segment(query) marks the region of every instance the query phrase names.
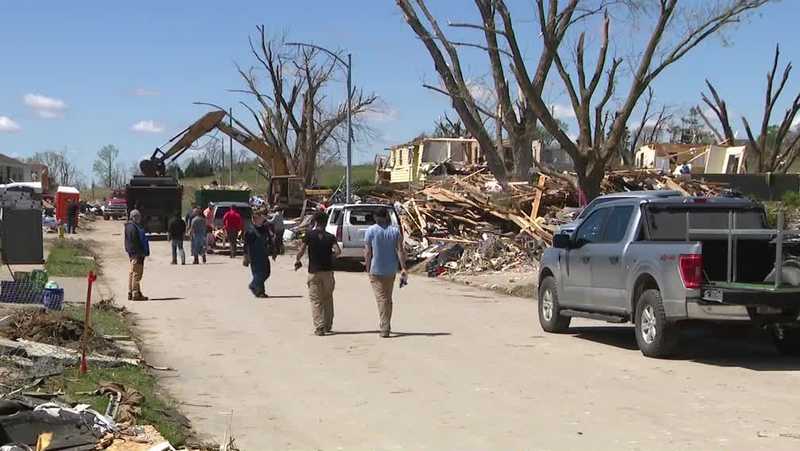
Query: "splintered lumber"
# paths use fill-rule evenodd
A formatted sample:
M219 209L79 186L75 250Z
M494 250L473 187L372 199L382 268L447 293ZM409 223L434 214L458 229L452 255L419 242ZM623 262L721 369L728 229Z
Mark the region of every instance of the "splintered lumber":
M537 188L531 210L530 218L537 218L541 202L543 191L545 187L547 179L546 175L540 174L539 179L537 184Z

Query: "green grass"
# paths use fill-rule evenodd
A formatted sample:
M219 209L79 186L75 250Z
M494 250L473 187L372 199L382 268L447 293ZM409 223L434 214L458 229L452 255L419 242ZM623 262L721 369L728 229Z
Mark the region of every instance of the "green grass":
M345 166L327 166L319 169L317 176L318 181L320 186L326 187L334 189L338 187L345 175ZM364 165L356 165L352 167L352 180L357 185L372 185L374 182L374 165L370 164Z
M131 331L125 319L120 312L112 310L94 307L91 314L91 323L96 334L101 335L131 335ZM81 305L67 305L64 309L64 314L72 318L83 321L85 316L85 308Z
M137 423L143 425L148 424L152 425L169 441L176 446L183 444L187 437L187 432L178 419L176 407L160 395L156 378L143 368L131 366L125 366L116 368L90 368L88 373L84 377L80 375L77 368L69 368L61 375L47 381L51 389L62 389L66 400L71 403L82 403L89 404L94 409L100 412L104 412L108 403L108 397L89 395L84 392L94 392L102 382L112 382L121 384L127 388L139 391L144 397L141 414L137 418Z
M45 268L50 276L82 277L87 275L91 271L97 271L98 266L91 253L89 244L82 240L76 239L59 239L54 241L48 255Z

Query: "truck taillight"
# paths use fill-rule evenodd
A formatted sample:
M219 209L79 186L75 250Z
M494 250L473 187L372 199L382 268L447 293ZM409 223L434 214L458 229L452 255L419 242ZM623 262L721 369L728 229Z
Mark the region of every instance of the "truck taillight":
M698 289L702 285L703 279L703 264L702 255L698 254L688 254L684 255L680 255L679 262L680 275L684 285L688 289Z

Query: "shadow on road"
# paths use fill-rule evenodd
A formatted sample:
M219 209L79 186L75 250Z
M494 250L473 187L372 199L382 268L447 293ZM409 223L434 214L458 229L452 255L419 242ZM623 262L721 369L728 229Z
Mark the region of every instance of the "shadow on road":
M427 337L450 336L453 334L447 332L437 332L425 333L419 332L421 333L413 332L392 332L390 338L397 338L418 336Z
M397 338L415 336L433 337L442 336L449 336L453 334L446 332L392 332L390 338ZM337 331L333 330L332 335L349 335L372 334L377 334L380 332L377 330L351 331Z
M680 350L673 360L686 360L714 366L747 368L756 371L800 371L800 358L780 355L775 349L768 335L760 330L744 326L716 325L705 324L701 326L687 325L682 328ZM600 327L576 327L569 330L575 337L632 351L638 351L633 327L618 326Z
M186 298L178 297L163 297L159 298L149 298L147 302L154 301L172 301L183 300Z
M270 296L266 298L262 298L265 300L268 300L273 299L271 300L280 299L301 299L305 297L301 295L268 295Z

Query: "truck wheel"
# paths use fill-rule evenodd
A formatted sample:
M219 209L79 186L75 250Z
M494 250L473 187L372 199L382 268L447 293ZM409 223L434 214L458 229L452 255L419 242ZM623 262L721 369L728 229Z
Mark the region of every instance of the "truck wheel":
M660 291L654 289L644 290L637 303L635 321L635 331L637 344L642 354L648 357L659 358L667 357L673 354L678 346L679 332L675 326L667 322L661 297Z
M547 276L541 282L539 288L539 295L538 310L540 325L544 331L554 333L561 333L566 332L569 328L571 318L559 314L558 296L555 281L552 276Z
M111 217L107 215L103 215L103 219L105 220L109 220L110 218Z
M783 355L788 356L800 356L800 329L793 328L778 330L777 328L773 328L772 333L773 342L778 352Z

